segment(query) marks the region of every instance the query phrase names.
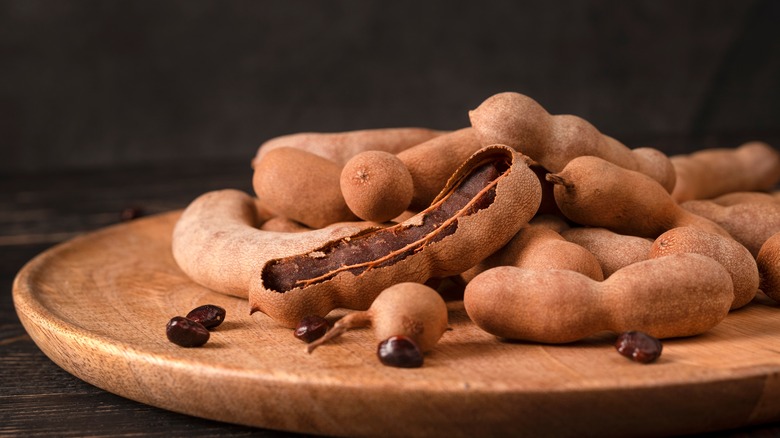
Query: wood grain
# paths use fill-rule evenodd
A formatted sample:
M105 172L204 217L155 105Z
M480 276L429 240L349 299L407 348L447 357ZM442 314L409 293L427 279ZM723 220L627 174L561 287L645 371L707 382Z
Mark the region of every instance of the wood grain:
M290 330L278 327L264 315L249 316L247 302L218 294L191 283L176 266L170 254L170 233L178 213L172 212L102 229L61 244L36 257L21 270L14 283L14 304L24 327L39 347L58 365L87 382L132 400L193 416L286 431L335 435L473 436L478 435L577 436L652 436L721 430L780 420L780 348L775 347L780 329L779 306L763 298L732 314L713 330L699 337L666 341L662 358L652 366L629 362L613 350L614 335L604 334L574 344L559 346L502 342L479 330L468 320L459 301L451 302L451 327L420 369L397 369L382 366L375 358L375 342L370 331L355 331L309 356ZM205 302L225 306L228 316L203 349L182 349L168 342L163 331L167 320Z

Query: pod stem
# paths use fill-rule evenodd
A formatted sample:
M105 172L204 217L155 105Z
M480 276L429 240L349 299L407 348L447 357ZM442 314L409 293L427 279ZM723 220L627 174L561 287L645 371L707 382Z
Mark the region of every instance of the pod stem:
M310 354L318 347L340 336L347 331L354 328L366 327L371 324L371 313L368 311L358 311L345 316L336 322L330 330L324 335L318 339L308 344L306 350Z
M567 180L559 174L548 173L545 177L547 181L557 185L561 185L567 189L571 189L575 186L573 183Z

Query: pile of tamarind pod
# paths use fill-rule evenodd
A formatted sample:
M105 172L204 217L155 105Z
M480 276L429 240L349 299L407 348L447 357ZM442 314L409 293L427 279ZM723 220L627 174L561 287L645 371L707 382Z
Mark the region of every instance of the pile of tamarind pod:
M202 194L186 208L174 229L172 250L176 262L193 281L222 293L247 298L252 312L260 312L290 328L309 315L323 316L338 308L366 311L381 292L398 283L421 283L448 277L464 283L463 302L467 314L478 327L498 337L550 343L572 342L603 331L640 330L659 338L693 336L713 328L731 312L749 304L759 292L780 302L780 194L772 192L780 180L780 153L763 142L752 142L730 149L712 149L671 157L652 147L629 148L575 115L551 115L532 98L507 91L491 96L468 113L469 125L450 132L421 128L387 128L335 133L300 133L274 138L260 146L252 162L254 195L229 189Z

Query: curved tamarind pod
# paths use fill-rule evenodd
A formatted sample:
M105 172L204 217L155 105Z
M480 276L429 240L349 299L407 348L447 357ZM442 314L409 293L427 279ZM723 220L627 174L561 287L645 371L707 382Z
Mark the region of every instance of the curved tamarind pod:
M358 153L369 150L379 150L396 154L408 148L443 134L447 132L432 129L415 127L401 127L399 128L384 128L359 130L333 133L309 132L290 134L276 137L266 141L259 147L255 157L252 162L254 167L266 153L280 147L290 147L306 151L330 160L341 166Z
M514 266L519 268L540 270L559 269L575 271L587 276L597 281L604 280L604 275L598 261L593 254L581 246L566 240L556 231L544 225L538 225L532 223L524 227L503 247L461 275L464 280L469 281L482 272L497 266Z
M698 216L706 218L722 227L738 242L745 246L755 258L762 245L774 234L780 231L780 203L774 202L748 202L727 206L721 206L709 200L691 200L680 204L681 208Z
M648 253L648 258L656 258L678 253L695 253L710 257L725 267L732 279L734 290L734 300L731 306L731 310L745 306L755 297L759 287L759 272L756 261L750 253L743 245L732 239L691 227L676 227L662 234L654 241Z
M255 164L252 182L255 193L269 209L278 215L292 219L312 228L321 228L337 222L354 221L359 220L347 205L340 188L341 167L332 161L304 150L288 147L281 147L268 152Z
M780 232L777 232L765 241L757 255L756 260L760 276L760 282L759 287L763 293L775 301L780 302Z
M780 152L763 142L748 142L736 148L719 148L705 149L685 155L677 155L670 158L675 170L677 182L672 194L673 199L679 203L696 199L710 199L730 192L771 190L780 180Z
M623 168L596 156L581 156L571 160L560 173L547 175L547 179L557 185L554 192L556 202L565 216L576 223L597 227L603 227L620 234L654 238L669 229L679 226L694 226L728 237L728 232L712 221L696 215L680 207L657 181L641 173Z
M357 233L284 256L264 257L262 265L255 271L249 285L249 299L252 312L263 312L280 324L293 327L306 315L324 315L337 308L366 310L382 290L395 283L412 281L422 283L431 278L459 274L500 248L531 218L539 207L541 186L521 154L505 146L493 145L482 149L470 157L455 173L430 207L402 223L391 227ZM303 237L307 233L295 233Z
M572 115L551 115L532 98L515 92L503 92L491 96L469 113L470 120L483 144L501 143L512 147L536 161L551 172L560 172L570 160L578 156L589 155L597 156L624 168L644 173L659 182L669 193L675 187L675 174L673 166L666 155L659 151L651 148L630 149L613 138L602 134L592 125L582 118Z
M562 237L569 241L579 245L591 252L598 261L606 279L621 268L646 259L653 242L647 238L621 234L599 227L573 227L561 232Z
M199 284L221 293L246 298L251 275L266 259L295 253L352 234L377 224L369 222L339 223L320 229L298 233L263 231L257 229L266 219L259 215L261 204L257 199L242 191L230 189L207 192L197 198L188 205L175 225L172 238L172 250L175 261L190 279Z
M464 306L468 315L480 328L498 337L547 343L564 343L573 342L603 331L622 332L634 330L643 331L657 338L683 337L700 334L712 328L726 317L733 299L732 280L723 266L709 257L698 254L684 253L646 260L624 267L602 282L595 281L579 273L566 270L541 271L502 266L485 271L466 285L464 296Z
M482 145L471 127L467 127L438 136L398 153L397 156L405 165L412 177L413 185L413 194L409 209L419 211L429 206L432 201L442 190L451 176L469 156L481 149Z

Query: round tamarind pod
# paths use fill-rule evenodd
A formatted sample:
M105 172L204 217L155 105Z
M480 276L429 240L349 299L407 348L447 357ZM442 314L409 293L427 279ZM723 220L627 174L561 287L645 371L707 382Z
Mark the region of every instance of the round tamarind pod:
M648 258L656 258L679 253L695 253L710 257L725 267L732 279L734 291L734 300L731 306L731 310L740 308L752 301L759 289L759 272L756 261L750 253L743 245L732 239L691 227L676 227L662 234L654 241L648 253Z
M300 149L284 147L275 149L267 153L254 167L253 184L256 195L276 214L294 220L312 228L321 228L334 223L357 220L356 216L349 209L341 193L340 182L341 167L330 160Z
M407 168L412 178L414 189L413 195L409 208L414 211L419 211L427 207L445 186L452 173L456 171L466 159L483 147L471 126L438 136L420 144L409 148L397 154L398 158Z
M360 218L366 220L380 222L388 221L398 216L407 210L412 199L414 188L412 177L405 165L396 155L381 151L366 151L356 155L349 160L341 170L340 179L340 189L346 203L350 210Z
M764 191L772 189L780 180L780 153L768 144L761 142L749 142L734 148L717 148L705 149L688 154L677 155L670 158L677 176L677 183L671 195L678 204L689 200L714 198L731 192L750 191Z
M756 259L757 264L760 275L760 288L763 293L775 301L780 302L780 231L765 241L760 250Z
M290 147L302 150L323 157L341 166L358 153L370 150L379 150L394 154L443 134L447 131L416 127L396 127L388 128L367 129L341 132L304 132L284 135L267 140L258 149L253 161L253 167L268 153L275 149L283 147Z
M606 279L619 269L629 265L646 259L653 242L651 239L616 233L605 228L597 227L572 227L561 232L562 237L585 248L595 256Z
M676 175L668 157L660 151L649 148L630 149L615 139L599 132L592 124L575 115L551 115L538 103L530 97L514 92L503 92L491 96L469 113L471 123L483 144L504 144L514 148L539 163L550 172L560 172L571 159L580 156L589 155L596 156L627 169L644 173L659 182L667 192L671 192L675 185Z
M477 326L489 333L502 338L548 343L564 343L573 342L604 331L621 332L636 330L645 332L657 338L685 337L703 333L714 327L726 317L734 297L731 277L722 265L709 257L698 254L681 253L655 259L649 259L624 267L602 282L595 281L582 274L567 270L536 270L505 266L495 267L480 274L467 284L464 295L464 306L468 315Z
M728 237L729 233L714 222L685 210L672 200L671 196L659 183L648 176L636 171L628 170L596 156L580 156L571 160L560 173L547 175L547 180L556 184L554 192L556 202L562 213L573 222L583 225L606 228L616 233L655 238L662 233L677 226L695 226Z

